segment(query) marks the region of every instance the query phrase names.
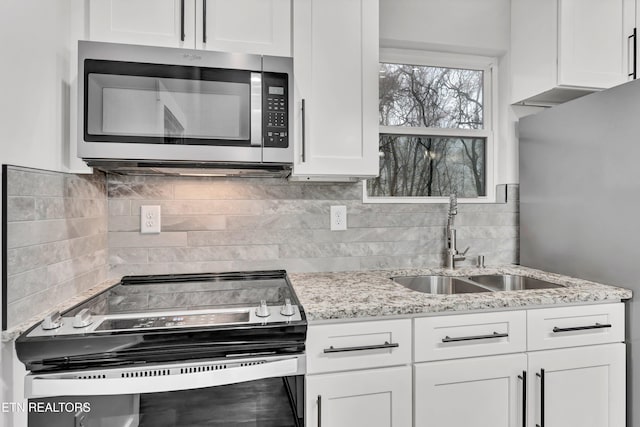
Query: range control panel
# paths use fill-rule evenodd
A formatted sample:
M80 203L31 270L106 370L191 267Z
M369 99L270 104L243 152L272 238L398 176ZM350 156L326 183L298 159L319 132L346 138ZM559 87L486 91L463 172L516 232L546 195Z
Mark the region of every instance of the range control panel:
M294 322L302 320L300 309L287 298L282 305L269 305L262 301L259 306L253 307L226 309L215 309L133 313L102 315L94 315L88 312L82 311L74 317L62 317L59 312L52 313L45 318L41 324L35 327L28 333L29 337L39 336L82 335L105 332L130 331L156 329L173 329L195 327L204 327L213 328L219 325L259 325Z
M115 330L157 328L164 328L188 326L210 326L220 324L243 323L249 322L250 318L249 311L244 312L215 313L199 314L185 314L174 316L156 316L133 318L106 319L99 324L95 331L108 330Z
M265 112L263 120L263 130L264 146L269 147L286 148L289 144L289 129L288 116L289 112L288 97L288 77L286 74L274 73L263 73L263 111Z

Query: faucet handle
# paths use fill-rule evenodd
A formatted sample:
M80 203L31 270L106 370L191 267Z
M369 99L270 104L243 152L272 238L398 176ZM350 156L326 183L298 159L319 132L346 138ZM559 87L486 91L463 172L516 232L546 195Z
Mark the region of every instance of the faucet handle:
M468 251L469 251L470 247L469 246L459 255L465 256Z

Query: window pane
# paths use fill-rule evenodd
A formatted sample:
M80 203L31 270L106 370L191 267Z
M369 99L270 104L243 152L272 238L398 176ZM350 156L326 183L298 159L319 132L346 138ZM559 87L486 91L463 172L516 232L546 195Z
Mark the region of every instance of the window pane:
M367 194L372 197L447 196L455 192L460 198L472 198L486 195L485 180L485 160L486 140L482 138L454 138L418 136L380 135L380 176L367 181Z
M379 89L380 101L379 106L380 124L387 126L429 127L441 128L483 129L483 71L477 70L381 63L380 68Z

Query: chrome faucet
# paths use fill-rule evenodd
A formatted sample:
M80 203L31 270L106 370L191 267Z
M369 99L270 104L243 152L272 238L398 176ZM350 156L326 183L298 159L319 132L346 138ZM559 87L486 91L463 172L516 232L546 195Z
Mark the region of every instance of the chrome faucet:
M450 195L449 204L449 209L446 233L447 251L447 256L446 267L449 269L455 269L455 261L459 261L464 260L469 247L468 246L462 254L459 253L456 246L456 230L454 227L453 229L455 217L457 214L457 198L455 193Z

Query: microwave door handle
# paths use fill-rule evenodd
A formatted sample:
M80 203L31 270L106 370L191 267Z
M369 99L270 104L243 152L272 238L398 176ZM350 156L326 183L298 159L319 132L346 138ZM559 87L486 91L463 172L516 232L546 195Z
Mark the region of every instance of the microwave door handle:
M251 111L250 119L251 123L250 146L255 146L257 147L262 146L263 114L263 106L262 99L263 95L262 78L262 74L252 72L250 76L250 107Z

